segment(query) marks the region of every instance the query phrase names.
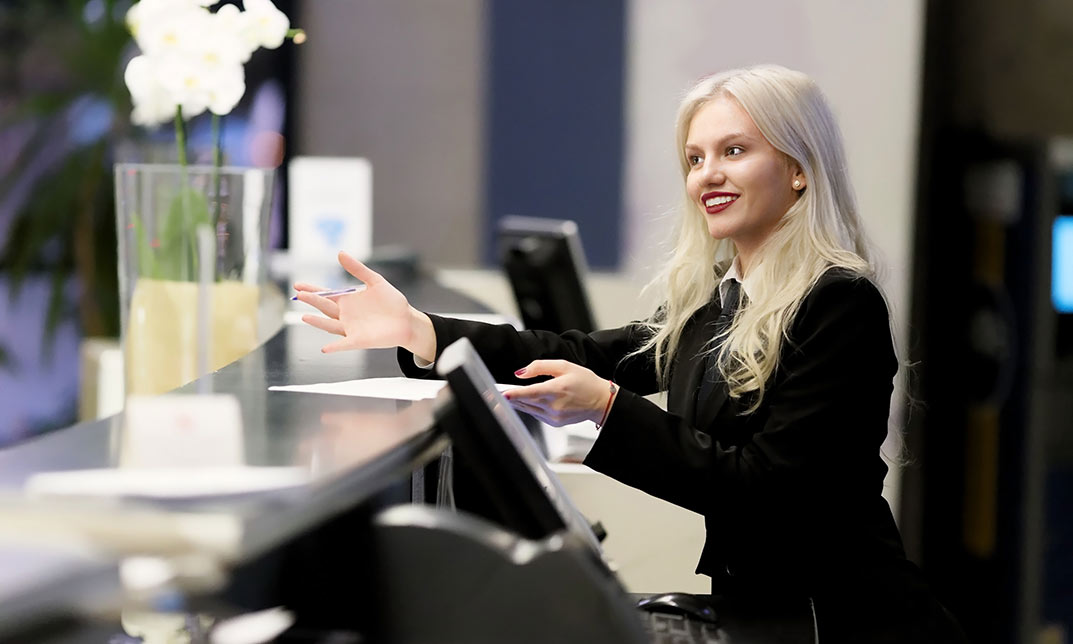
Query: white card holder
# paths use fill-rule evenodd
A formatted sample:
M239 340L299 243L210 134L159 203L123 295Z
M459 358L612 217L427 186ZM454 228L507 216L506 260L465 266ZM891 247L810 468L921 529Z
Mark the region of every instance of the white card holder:
M237 397L227 394L168 394L157 396L130 396L126 404L120 461L120 467L159 468L228 467L242 465L245 461L241 411Z
M343 250L360 259L369 258L372 247L373 210L372 189L372 165L367 159L340 157L307 157L293 157L288 166L289 245L291 260L296 266L314 266L318 264L335 264L338 251Z

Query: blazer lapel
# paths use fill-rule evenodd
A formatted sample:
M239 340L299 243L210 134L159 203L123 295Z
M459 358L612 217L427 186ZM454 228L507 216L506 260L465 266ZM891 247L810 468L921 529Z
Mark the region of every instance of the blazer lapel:
M708 395L703 400L697 400L705 374L707 361L703 353L716 331L715 326L721 307L717 297L712 302L699 312L694 329L683 343L687 352L689 368L685 375L685 388L682 402L683 416L692 419L696 429L703 430L710 426L728 399L728 390L724 382L717 382Z
M697 428L701 427L697 421L704 402L696 398L705 374L705 361L699 357L694 357L688 361L689 368L686 375L681 407L684 411L683 416L688 419L693 419L694 424ZM701 345L689 347L693 351L692 356L697 355Z
M697 394L704 376L705 364L700 354L706 341L710 336L709 323L714 319L712 311L718 311L717 304L709 303L696 312L682 336L672 372L672 379L668 393L668 408L694 423L698 410Z
M726 382L720 378L713 385L704 399L696 401L696 409L693 416L696 428L704 430L711 426L726 404L729 397L729 390ZM717 325L722 307L721 302L716 298L702 327L704 331L697 346L699 351L706 347L713 335L718 332ZM706 359L693 361L700 363L699 378L694 384L699 388L695 391L700 391L701 379L705 377Z
M707 400L699 401L696 416L696 428L701 429L705 429L712 425L719 414L728 401L729 395L728 387L725 381L718 381Z

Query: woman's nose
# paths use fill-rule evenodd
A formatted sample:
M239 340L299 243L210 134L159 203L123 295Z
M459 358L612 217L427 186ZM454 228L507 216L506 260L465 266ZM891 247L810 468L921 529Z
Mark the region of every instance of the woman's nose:
M716 185L720 185L725 182L726 177L722 167L718 162L706 162L702 169L702 178L705 184Z

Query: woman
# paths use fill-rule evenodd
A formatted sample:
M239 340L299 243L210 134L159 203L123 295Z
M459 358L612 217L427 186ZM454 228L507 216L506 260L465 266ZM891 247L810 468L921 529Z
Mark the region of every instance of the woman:
M307 293L316 288L298 283L299 297L329 317L305 316L307 323L345 337L324 350L399 346L401 367L409 376L422 376L441 349L463 335L471 339L498 381L526 384L507 395L515 407L555 425L590 419L603 428L584 463L625 483L704 515L708 536L696 571L711 576L713 594L735 597L809 598L823 642L958 642L957 628L906 557L889 507L881 494L886 467L880 456L897 365L886 302L872 280L875 271L849 183L840 135L826 100L808 76L779 67L766 66L728 72L702 80L684 97L677 119L677 146L687 195L673 255L657 282L664 302L650 320L592 334L529 332L427 315L410 307L404 296L363 265L340 253L342 266L367 284L367 291L332 301ZM667 411L642 397L667 390Z

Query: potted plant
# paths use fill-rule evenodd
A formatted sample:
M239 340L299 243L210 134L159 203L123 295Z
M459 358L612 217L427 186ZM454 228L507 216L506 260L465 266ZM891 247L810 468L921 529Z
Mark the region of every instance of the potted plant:
M177 164L116 164L115 173L120 292L127 394L156 394L178 387L249 352L257 342L258 301L265 282L265 256L273 177L271 169L224 167L219 139L219 119L232 110L245 93L244 64L258 47L277 48L289 37L299 42L305 37L269 0L245 0L243 8L226 3L213 12L214 0L141 0L127 13L127 22L141 53L130 60L123 74L133 102L132 122L148 128L170 123L174 128ZM186 160L186 121L206 111L211 113L215 155L212 165L192 165Z

